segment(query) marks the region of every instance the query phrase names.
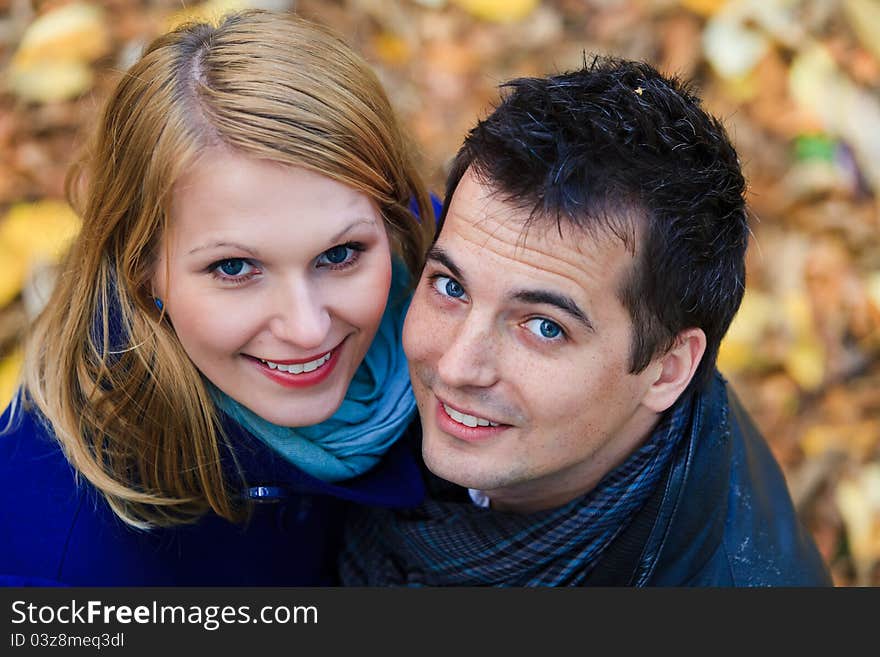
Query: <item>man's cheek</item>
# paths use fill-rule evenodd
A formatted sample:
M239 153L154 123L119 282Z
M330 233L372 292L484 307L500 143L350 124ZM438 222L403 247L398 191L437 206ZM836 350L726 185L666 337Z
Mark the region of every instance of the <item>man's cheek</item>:
M404 339L404 350L410 360L420 365L420 373L424 374L425 367L433 364L442 356L445 342L444 335L438 322L425 321L421 319L411 324L411 329L408 333L408 339Z
M415 298L410 307L405 320L402 335L403 350L410 361L415 361L419 354L419 336L421 328L419 318L420 309Z

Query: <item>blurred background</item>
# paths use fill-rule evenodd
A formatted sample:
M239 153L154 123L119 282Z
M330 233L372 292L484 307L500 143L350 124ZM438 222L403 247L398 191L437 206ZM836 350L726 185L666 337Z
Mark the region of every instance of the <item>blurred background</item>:
M55 264L77 229L77 220L64 200L64 174L99 112L102 99L151 38L178 22L247 6L296 12L335 28L373 63L418 149L430 190L441 195L446 167L467 130L496 101L498 83L515 76L546 74L576 67L593 52L646 60L661 70L695 81L708 110L723 119L745 166L754 237L749 251L747 291L743 305L722 347L719 368L730 379L782 464L794 501L840 586L880 586L880 135L880 0L219 0L106 0L0 0L0 400L5 405L14 391L20 367L22 334L52 285Z

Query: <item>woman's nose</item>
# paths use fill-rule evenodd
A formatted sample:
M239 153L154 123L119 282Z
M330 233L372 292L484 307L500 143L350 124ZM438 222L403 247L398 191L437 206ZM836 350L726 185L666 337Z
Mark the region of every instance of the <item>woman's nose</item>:
M290 288L283 294L278 294L277 306L269 323L269 328L275 337L305 350L318 348L325 345L331 322L329 310L318 291L307 285L297 284Z

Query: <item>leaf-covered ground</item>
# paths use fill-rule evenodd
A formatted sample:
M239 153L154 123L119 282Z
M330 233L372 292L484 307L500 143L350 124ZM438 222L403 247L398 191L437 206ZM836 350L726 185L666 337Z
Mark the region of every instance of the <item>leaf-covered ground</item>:
M246 5L296 11L341 31L374 65L419 149L424 174L434 192L441 192L446 165L468 128L497 98L497 84L512 77L544 74L578 66L591 53L645 59L664 71L694 80L709 110L723 119L737 146L748 178L754 237L749 254L747 295L721 351L720 365L766 435L785 472L797 507L818 543L838 585L880 585L880 207L880 0L209 0L200 3L181 0L0 0L0 394L9 399L20 365L20 336L52 284L53 264L76 230L76 220L63 202L63 177L105 94L149 39L179 20Z

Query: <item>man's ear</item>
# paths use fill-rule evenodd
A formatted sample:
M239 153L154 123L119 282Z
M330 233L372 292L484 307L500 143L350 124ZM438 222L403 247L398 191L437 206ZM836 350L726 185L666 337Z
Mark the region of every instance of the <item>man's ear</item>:
M689 328L679 333L671 349L657 359L654 366L659 369L657 377L648 390L643 400L643 404L656 413L661 413L672 406L691 381L706 350L706 336L701 328Z

